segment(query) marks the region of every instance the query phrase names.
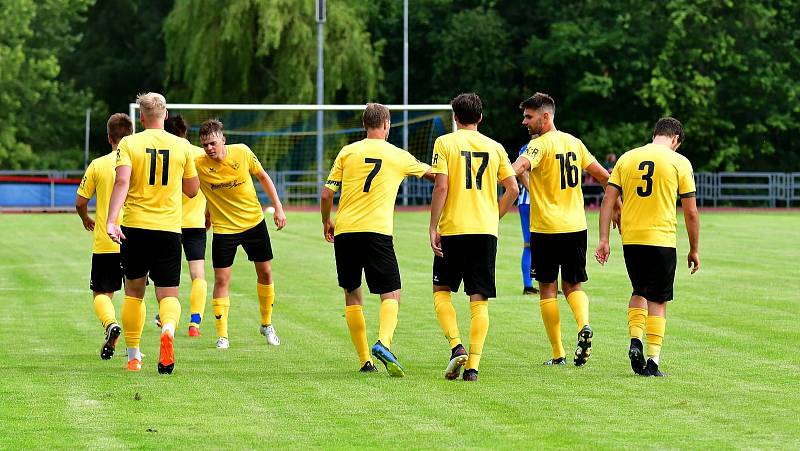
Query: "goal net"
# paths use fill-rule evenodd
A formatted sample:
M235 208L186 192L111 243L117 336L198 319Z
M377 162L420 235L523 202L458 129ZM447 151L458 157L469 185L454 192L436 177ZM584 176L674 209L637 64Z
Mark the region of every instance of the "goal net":
M200 146L198 130L203 121L217 117L224 123L227 143L246 143L257 156L274 181L283 202L289 204L315 204L318 200L319 192L336 155L342 147L365 137L362 122L363 105L235 105L213 104L167 104L171 115L181 114L189 125L189 141ZM437 137L455 130L450 105L388 105L392 114L389 141L399 147L404 148L404 134L407 134L407 150L421 161L430 162L434 142ZM429 203L431 187L413 178L406 180L398 195L398 202L405 205L416 205ZM317 125L317 110L322 110L323 117L321 134L323 146L319 149L317 143L320 134ZM138 106L130 103L130 116L138 123ZM408 120L404 122L404 107L408 112Z

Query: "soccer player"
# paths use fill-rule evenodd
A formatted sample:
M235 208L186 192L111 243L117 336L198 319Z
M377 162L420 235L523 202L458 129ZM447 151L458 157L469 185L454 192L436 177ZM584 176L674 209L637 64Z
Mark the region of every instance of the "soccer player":
M257 278L256 290L261 312L260 333L265 336L267 344L277 346L281 344L272 322L272 312L275 294L271 265L273 255L263 210L258 198L251 176L256 176L275 209L273 219L278 231L286 225L286 217L273 182L249 147L244 144L226 145L222 122L212 118L201 125L199 132L205 154L195 160L201 188L207 199L207 206L213 230L212 249L212 261L215 277L212 302L218 338L216 345L218 349L226 349L230 346L228 337L229 287L235 255L239 244L243 247L250 261L254 262Z
M531 270L530 230L530 202L528 181L527 177L519 177L520 181L523 185L520 189L520 194L518 200L518 210L523 239L523 251L521 259L521 267L523 282L523 295L531 295L538 294L539 290L533 286ZM527 150L527 143L519 151L520 156ZM531 140L538 136L532 135Z
M634 373L646 376L665 376L659 369L661 347L665 332L667 302L673 299L673 287L676 264L676 201L680 198L689 241L688 266L693 275L699 268L699 215L697 209L692 166L688 159L676 152L684 138L683 126L677 119L666 117L657 121L651 143L627 152L619 158L608 182L601 208L599 226L599 241L595 254L597 261L602 264L608 261L610 252L609 239L609 227L612 209L618 198L624 196L621 225L624 259L633 290L628 309L628 325L630 336L629 358ZM645 362L642 340L645 332L647 336L647 350Z
M110 359L114 353L117 340L122 331L117 321L112 300L114 293L121 289L123 276L120 260L120 245L111 240L102 228L106 222L108 205L115 179L115 166L117 145L122 138L133 133L133 125L129 116L118 112L109 118L107 124L108 141L111 146L111 152L93 160L89 165L77 191L75 206L86 230L93 232L94 239L93 243L90 288L93 292L93 303L95 312L105 331L105 339L100 352L100 357L105 360ZM93 196L97 196L95 220L88 215L88 203ZM96 227L97 221L102 227Z
M117 148L116 179L111 197L106 229L112 240L121 244L121 259L125 277L125 296L122 307L122 321L128 349L128 369L135 372L141 369L142 356L139 347L144 320L144 308L143 300L148 274L154 285L162 324L158 369L160 374L171 374L175 367L174 336L180 316L181 307L177 297L180 278L181 240L181 191L191 198L196 195L199 184L189 142L164 131L164 122L167 117L166 100L160 93L148 93L137 96L144 131L122 138ZM115 221L124 203L124 213L121 226Z
M195 197L190 198L184 194L182 198L182 215L181 238L184 254L188 264L191 281L190 302L190 322L188 333L189 337L200 337L200 324L201 324L205 309L207 296L207 283L205 279L205 256L207 236L206 209L206 200L201 191ZM188 125L180 114L166 119L165 124L165 130L171 134L187 139ZM192 155L195 159L206 154L201 147L192 146ZM161 322L159 317L156 322Z
M363 270L370 292L381 297L378 339L370 352L382 362L391 376L404 377L404 370L390 349L398 318L401 283L400 275L393 244L393 210L399 186L407 175L433 179L428 165L420 162L408 152L387 142L390 130L390 111L384 105L368 103L363 114L363 125L366 131L366 139L344 146L338 154L321 195L321 212L324 238L334 244L336 264L339 286L344 289L346 322L360 360L361 372L377 371L370 357L363 311L363 295L360 286ZM342 189L335 225L330 215L335 192Z
M495 264L499 221L512 205L519 192L514 172L503 146L478 132L478 125L482 119L482 101L476 93L467 93L456 96L451 102L457 130L436 139L432 159L432 171L435 175L429 227L430 244L435 255L433 265L433 296L436 315L451 349L451 355L444 375L447 380L456 380L465 364L464 381L477 381L480 360L489 325L488 299L496 297L495 278ZM471 317L469 354L463 349L451 293L458 290L462 280L470 302ZM497 193L498 180L505 189L498 205Z
M532 199L530 215L530 241L532 256L532 268L539 283L541 316L552 348L552 358L546 361L545 365L566 365L566 360L561 338L559 310L557 299L559 269L561 273L561 286L574 315L578 328L578 343L574 358L576 367L585 364L591 354L593 332L589 324L588 298L582 288L582 283L588 280L586 268L587 225L584 210L584 202L581 186L581 170L586 170L604 186L610 174L595 159L580 140L569 134L557 130L554 125L555 103L548 94L537 93L520 104L524 116L523 123L532 135L540 135L528 144L527 149L513 165L517 175L528 171Z

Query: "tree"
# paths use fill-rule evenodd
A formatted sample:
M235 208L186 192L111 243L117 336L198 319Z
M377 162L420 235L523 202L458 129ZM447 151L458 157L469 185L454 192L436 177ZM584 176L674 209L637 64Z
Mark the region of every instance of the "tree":
M170 98L191 102L262 103L313 103L315 99L316 59L316 26L313 2L290 0L233 0L223 3L211 0L185 1L178 0L164 27L167 45L167 80ZM363 19L365 9L371 5L353 1L328 2L328 16L325 28L325 102L349 102L360 103L374 99L381 76L379 61L380 48L372 43Z

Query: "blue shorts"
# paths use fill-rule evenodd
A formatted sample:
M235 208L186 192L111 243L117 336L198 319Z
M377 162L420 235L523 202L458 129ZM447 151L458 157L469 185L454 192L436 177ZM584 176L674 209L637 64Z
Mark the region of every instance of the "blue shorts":
M530 204L522 204L518 206L519 210L520 220L523 238L524 243L529 243L530 235Z

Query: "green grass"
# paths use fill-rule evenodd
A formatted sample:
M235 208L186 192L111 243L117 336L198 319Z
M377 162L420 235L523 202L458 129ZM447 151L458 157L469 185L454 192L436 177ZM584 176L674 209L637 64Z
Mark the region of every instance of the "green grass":
M142 341L145 363L142 373L124 372L124 343L110 362L98 358L103 332L93 314L89 289L90 239L75 215L0 215L0 291L2 310L0 331L0 448L152 448L168 446L214 448L340 448L363 447L400 448L799 448L800 362L797 352L800 322L800 247L800 215L793 213L712 213L702 215L701 272L690 277L685 267L686 233L679 230L679 267L675 286L676 300L671 303L661 367L670 377L658 379L633 376L627 358L626 306L630 290L617 237L607 267L589 261L588 293L595 336L594 354L587 368L540 366L551 355L535 298L521 296L518 218L512 214L502 222L497 265L498 297L490 306L491 323L478 383L447 382L441 374L450 352L434 316L430 291L431 254L427 240L426 213L397 213L395 240L404 286L399 322L393 349L407 369L405 379L390 379L382 368L379 374L362 375L345 325L343 295L337 286L332 246L323 241L318 214L290 212L286 230L272 233L277 294L273 319L284 344L268 349L259 333L254 270L242 253L238 255L231 289L230 350L217 351L209 298L202 338L191 341L185 334L188 323L188 275L184 269L181 297L184 306L177 346L177 366L173 376L157 375L158 332L149 320ZM560 300L565 347L573 348L575 326L564 299ZM370 341L376 338L378 301L369 295L365 305ZM463 336L468 329L469 313L465 295L454 296ZM590 255L596 240L596 215L590 215ZM157 312L151 289L148 293L148 318Z

